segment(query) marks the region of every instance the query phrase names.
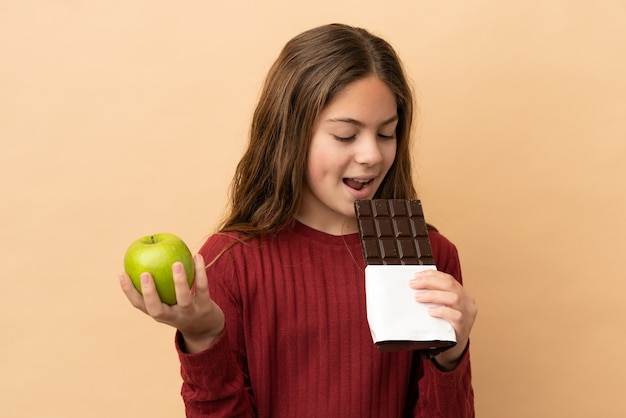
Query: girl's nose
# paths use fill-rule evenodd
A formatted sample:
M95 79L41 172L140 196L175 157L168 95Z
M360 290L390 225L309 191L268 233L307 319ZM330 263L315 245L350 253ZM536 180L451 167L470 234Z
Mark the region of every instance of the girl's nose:
M363 135L356 143L355 159L357 163L367 165L375 165L381 162L383 158L383 155L378 141L376 137L371 135Z

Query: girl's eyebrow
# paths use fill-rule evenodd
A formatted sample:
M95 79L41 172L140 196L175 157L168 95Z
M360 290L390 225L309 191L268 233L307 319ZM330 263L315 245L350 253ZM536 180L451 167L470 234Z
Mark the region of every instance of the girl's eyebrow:
M348 123L355 126L360 127L364 127L365 125L364 123L358 120L351 118L332 118L327 120L327 122L337 122ZM396 121L399 119L398 115L394 115L394 116L382 122L380 126L384 126Z

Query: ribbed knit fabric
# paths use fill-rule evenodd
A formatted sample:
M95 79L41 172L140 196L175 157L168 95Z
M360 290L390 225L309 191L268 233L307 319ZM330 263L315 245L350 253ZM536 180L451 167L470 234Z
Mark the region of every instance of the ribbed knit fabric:
M200 251L208 264L216 260L207 270L211 295L223 310L226 318L226 330L214 345L203 352L192 355L183 353L181 335L176 334L183 381L182 393L188 417L334 417L343 418L437 416L438 403L448 404L442 408L456 418L473 416L473 397L468 353L454 372L443 373L427 363L429 382L421 382L421 401L417 404L418 382L423 372L421 359L412 352L380 353L375 349L367 322L365 304L364 267L358 234L334 236L323 233L296 222L294 228L273 237L233 244L233 235L216 234L207 241ZM461 279L455 247L438 233L431 233L431 242L438 268ZM420 404L429 402L434 414L419 412ZM231 245L229 249L216 259L223 249Z

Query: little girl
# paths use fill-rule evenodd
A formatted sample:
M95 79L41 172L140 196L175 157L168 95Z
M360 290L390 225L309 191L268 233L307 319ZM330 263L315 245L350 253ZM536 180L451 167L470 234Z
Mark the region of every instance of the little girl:
M429 314L448 320L455 328L457 344L430 360L423 360L418 353L409 351L380 353L373 344L366 317L363 260L354 209L355 199L389 198L416 199L410 162L413 97L398 56L386 41L360 28L333 24L310 29L289 41L270 70L253 117L249 145L236 170L231 192L230 211L217 233L208 239L195 258L196 280L190 292L181 263L173 264L178 305L161 304L149 273L142 274L142 295L135 290L126 274L121 275L121 287L132 304L146 314L177 329L176 340L183 381L182 393L188 417L300 417L377 418L426 417L462 418L475 416L468 344L477 309L473 298L462 286L459 260L455 246L435 230L428 231L437 269L406 278L418 302L439 304Z

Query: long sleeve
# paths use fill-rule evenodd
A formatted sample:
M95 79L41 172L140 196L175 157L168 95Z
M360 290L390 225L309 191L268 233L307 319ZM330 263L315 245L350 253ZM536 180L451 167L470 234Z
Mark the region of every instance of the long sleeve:
M226 324L224 331L215 343L206 350L192 355L184 353L182 335L177 331L176 338L176 345L181 365L181 375L183 382L181 393L185 405L187 418L205 417L226 418L236 417L251 418L257 415L246 367L246 357L236 342L241 320L241 304L236 291L232 286L234 279L234 269L231 258L227 256L220 256L228 241L215 236L201 248L200 253L205 260L211 295L225 312Z
M423 367L424 375L419 383L419 398L414 413L414 418L475 418L474 403L474 395L471 380L471 369L469 349L469 343L457 367L451 371L442 371L431 361L424 361ZM462 276L458 254L456 247L439 234L431 232L430 237L438 269L451 275L462 284Z
M184 353L182 349L183 343L181 334L177 331L176 338L176 345L181 365L181 374L184 381L181 394L185 404L186 416L190 418L197 418L210 416L218 418L247 417L256 417L249 392L245 386L243 376L236 364L231 352L228 337L228 328L209 349L192 355Z
M414 412L414 418L474 418L474 396L471 381L471 373L469 351L465 350L460 362L454 370L446 372L439 370L432 361L423 361L424 375L419 383L419 400Z

